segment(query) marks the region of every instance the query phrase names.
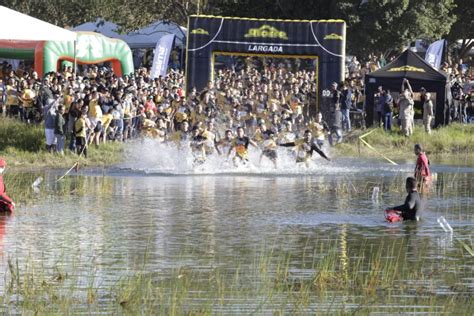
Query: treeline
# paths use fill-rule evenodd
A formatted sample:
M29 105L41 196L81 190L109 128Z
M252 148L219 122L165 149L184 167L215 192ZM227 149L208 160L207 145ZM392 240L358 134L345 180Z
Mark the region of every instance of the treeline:
M44 0L40 1L24 0L3 0L3 5L63 27L70 27L86 22L95 21L99 18L117 23L124 32L140 28L157 20L167 20L186 26L187 15L199 13L210 15L219 15L264 18L305 19L344 19L348 26L348 51L359 56L366 56L371 53L384 54L399 50L416 39L425 39L429 41L446 38L453 48L456 40L465 39L454 51L457 58L463 58L474 45L474 0L297 0L161 0L139 1L117 0Z

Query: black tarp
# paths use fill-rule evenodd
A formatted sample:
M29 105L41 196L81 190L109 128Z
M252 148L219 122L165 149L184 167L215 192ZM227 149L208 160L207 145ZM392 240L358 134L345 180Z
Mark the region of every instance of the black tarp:
M400 56L384 67L365 76L365 107L367 116L366 119L367 126L371 126L374 121L374 111L375 107L374 100L374 95L377 91L377 87L381 86L386 90L395 91L399 92L404 78L408 79L414 92L419 92L423 86L429 92L436 92L435 127L444 123L444 111L446 96L446 91L447 77L442 73L433 68L419 56L410 50L405 50Z

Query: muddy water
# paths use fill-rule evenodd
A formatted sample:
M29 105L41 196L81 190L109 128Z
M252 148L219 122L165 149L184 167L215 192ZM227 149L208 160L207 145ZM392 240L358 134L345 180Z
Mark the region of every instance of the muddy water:
M404 179L411 173L412 165L393 167L378 163L343 160L336 165L327 165L310 171L255 173L247 172L183 175L115 168L104 172L86 171L59 183L54 182L61 175L56 172L41 173L44 179L37 197L20 206L14 216L0 218L1 271L8 272L8 261L18 261L20 268L25 264L36 264L45 268L43 273L54 275L60 270L75 278L84 290L93 282L93 286L104 290L102 299L107 302L107 290L123 277L141 270L166 275L170 269L182 267L196 271L222 267L227 271L235 269L235 262L253 262L257 252L264 247L282 249L292 255L291 267L294 276L303 277L312 273L306 269L307 263L325 257L314 248L321 243L334 244L338 252L337 257L342 262L382 247L394 247L407 262L419 260L421 251L425 265L431 266L448 258L450 264L449 271L455 271L459 282L453 288L442 274L435 278L431 295L464 295L472 298L474 291L474 261L455 238L471 246L474 228L474 166L433 165L436 180L426 199L426 205L419 222L390 224L384 221L382 210L388 206L401 204L405 198ZM232 301L228 296L229 302L213 310L218 313L251 313L260 303L261 298ZM329 308L346 312L357 307L337 298ZM443 215L453 227L454 235L446 234L435 220ZM308 305L306 312L324 311L324 301L316 305ZM392 302L406 312L406 296ZM370 311L384 313L386 306L374 303ZM416 289L423 280L407 280L406 285ZM378 199L371 199L374 186L381 188ZM423 312L425 307L409 306L409 312ZM0 293L6 293L5 279L0 278ZM258 313L271 312L271 306L267 306ZM278 257L276 250L268 255Z

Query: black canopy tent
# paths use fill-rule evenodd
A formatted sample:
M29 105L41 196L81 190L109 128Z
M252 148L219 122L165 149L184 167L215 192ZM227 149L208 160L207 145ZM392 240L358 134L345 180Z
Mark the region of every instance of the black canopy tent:
M429 92L436 92L435 127L444 123L444 111L446 92L447 77L442 73L433 68L419 56L410 50L405 50L400 56L384 67L365 76L365 106L367 118L367 125L372 126L374 119L374 95L377 91L378 86L382 86L385 90L400 91L403 79L407 78L415 92L419 91L423 87Z

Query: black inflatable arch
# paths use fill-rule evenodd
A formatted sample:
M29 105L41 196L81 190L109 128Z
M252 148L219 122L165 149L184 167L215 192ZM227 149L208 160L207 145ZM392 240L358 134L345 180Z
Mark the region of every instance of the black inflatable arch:
M215 53L256 56L265 56L272 55L284 57L311 58L316 58L318 93L319 97L322 90L329 89L331 82L341 82L344 78L345 47L346 37L346 26L344 20L294 20L260 19L195 15L191 15L188 20L187 54L186 69L186 85L188 91L194 88L200 90L204 88L212 77L213 65L213 57Z

